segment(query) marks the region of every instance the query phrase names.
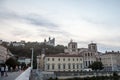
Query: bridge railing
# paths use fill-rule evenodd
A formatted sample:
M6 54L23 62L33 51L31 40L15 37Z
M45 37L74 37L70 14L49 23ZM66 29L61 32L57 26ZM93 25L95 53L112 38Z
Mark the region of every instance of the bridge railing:
M15 80L29 80L32 68L30 67L27 69L16 78Z

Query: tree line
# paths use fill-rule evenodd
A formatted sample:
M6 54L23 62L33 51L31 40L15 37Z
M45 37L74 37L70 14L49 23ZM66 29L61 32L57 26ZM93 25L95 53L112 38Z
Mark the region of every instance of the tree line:
M26 45L22 46L13 46L12 42L8 47L7 42L6 43L4 42L3 41L2 45L8 48L11 52L13 54L16 56L21 57L31 57L31 52L30 48L34 48L34 55L36 56L41 54L44 48L45 54L54 54L63 53L65 48L66 48L66 46L60 45L53 46L47 45L45 43L31 42L23 43Z

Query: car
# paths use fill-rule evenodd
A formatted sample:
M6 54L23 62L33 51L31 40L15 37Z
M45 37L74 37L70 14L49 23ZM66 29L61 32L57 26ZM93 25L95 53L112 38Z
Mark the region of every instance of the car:
M90 68L86 68L84 69L82 70L84 71L94 71Z

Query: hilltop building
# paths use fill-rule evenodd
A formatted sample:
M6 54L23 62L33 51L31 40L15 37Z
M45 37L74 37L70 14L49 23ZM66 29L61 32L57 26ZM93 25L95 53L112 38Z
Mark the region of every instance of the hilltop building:
M44 38L44 42L46 45L55 46L55 38L51 39L50 36L48 41L45 39Z
M19 46L20 46L24 47L25 45L25 41L21 40L20 42L15 42L17 41L11 42L7 45L9 46L11 45L16 47Z

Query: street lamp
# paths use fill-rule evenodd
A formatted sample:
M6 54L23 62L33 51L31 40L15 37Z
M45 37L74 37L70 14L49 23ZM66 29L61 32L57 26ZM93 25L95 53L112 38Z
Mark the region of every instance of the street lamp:
M32 50L31 61L31 67L33 70L33 56L34 48L29 48Z

